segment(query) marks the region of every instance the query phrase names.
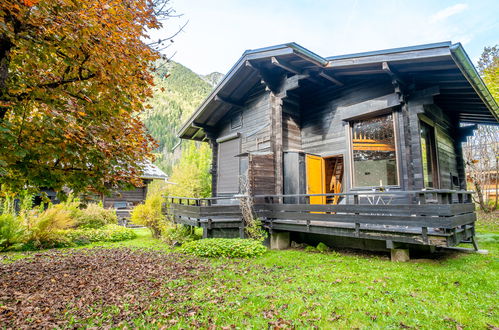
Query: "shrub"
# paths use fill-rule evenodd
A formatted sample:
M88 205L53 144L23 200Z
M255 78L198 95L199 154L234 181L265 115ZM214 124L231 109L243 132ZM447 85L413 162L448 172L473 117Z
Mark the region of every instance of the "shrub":
M160 193L148 196L144 204L142 204L135 206L131 213L131 221L136 224L144 226L151 230L153 238L159 238L161 234L161 230L164 225L164 217L161 211L162 198Z
M65 236L60 234L61 229L62 230L68 229L74 226L75 222L70 209L69 210L65 204L51 205L48 209L42 212L38 212L34 211L26 216L27 232L26 247L32 249L60 247L68 246L71 242Z
M260 241L248 239L237 239L215 238L210 239L205 239L188 242L182 245L180 251L185 253L203 257L229 257L233 258L238 257L253 257L262 255L268 250Z
M118 224L118 218L114 209L105 209L101 204L92 203L88 204L86 208L79 211L76 216L76 222L78 228L99 228L111 224Z
M113 242L127 240L136 238L138 236L134 230L113 224L111 224L97 229L93 228L79 229L70 230L59 233L65 236L71 242L76 245L83 245L88 244L94 242Z
M322 253L327 252L330 250L328 246L325 244L321 242L317 245L316 249L320 252Z
M304 250L306 252L318 252L317 248L313 246L306 246Z
M173 245L178 243L182 244L188 242L201 239L202 237L202 229L189 226L173 224L171 225L167 225L163 227L162 232L162 240L168 244ZM201 229L201 232L200 232L196 229Z
M0 251L6 251L12 249L17 249L21 247L25 234L25 230L20 218L12 214L6 214L0 214Z

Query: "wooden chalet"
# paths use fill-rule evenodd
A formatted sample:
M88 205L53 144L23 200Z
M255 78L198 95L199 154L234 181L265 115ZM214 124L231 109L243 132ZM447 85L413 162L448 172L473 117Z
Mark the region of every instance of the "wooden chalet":
M112 208L116 209L116 212L121 223L126 223L130 216L130 212L135 206L144 202L147 196L147 185L154 180L167 180L167 175L160 169L152 163L145 163L142 168L142 173L140 177L142 180L143 186L139 187L135 187L132 189L126 189L113 190L109 196L103 195L100 196L102 203L105 208Z
M241 187L241 182L248 182L256 213L271 234L271 244L282 244L281 239L309 242L325 241L331 244L383 250L406 246L454 246L462 242L474 242L474 208L467 188L461 143L472 133L475 126L462 124L498 124L499 112L498 107L461 45L445 42L324 58L294 43L246 51L224 78L181 129L178 137L210 143L213 152L212 175L213 199L169 198L171 213L179 223L203 226L206 237L232 237L245 233L238 204L238 195L247 191Z

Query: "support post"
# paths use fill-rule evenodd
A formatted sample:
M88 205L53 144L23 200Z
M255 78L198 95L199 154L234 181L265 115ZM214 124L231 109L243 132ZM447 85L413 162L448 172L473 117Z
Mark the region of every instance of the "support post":
M218 142L217 144L215 135L210 132L205 130L212 150L212 160L210 172L211 176L212 186L212 197L215 197L217 193L217 176L218 154Z
M394 262L406 262L410 260L409 253L409 249L395 249L395 248L390 250L391 254L391 261Z
M288 232L279 232L273 231L270 236L270 248L273 250L280 250L285 249L290 247L290 233Z

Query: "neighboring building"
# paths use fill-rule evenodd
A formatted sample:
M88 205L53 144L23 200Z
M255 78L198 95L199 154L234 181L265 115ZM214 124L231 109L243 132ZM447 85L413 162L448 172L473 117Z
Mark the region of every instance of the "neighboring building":
M143 167L143 172L141 176L143 183L143 187L136 187L131 190L121 190L113 191L110 196L103 195L101 200L105 208L116 208L119 219L128 219L130 215L130 212L135 206L144 202L147 195L147 185L154 180L161 180L166 181L168 178L166 174L154 164L150 163L146 163Z
M377 247L392 248L396 245L417 244L432 246L451 245L474 238L474 220L473 206L466 192L466 178L461 144L473 130L459 125L464 122L498 124L498 107L461 45L445 42L425 45L324 58L294 43L246 51L220 83L179 131L180 138L210 142L213 152L212 183L214 200L196 203L216 204L220 213L222 203L234 202L233 196L241 192L241 177L246 178L257 203L256 210L266 227L273 233L291 232L291 239L315 241L325 240L325 236L356 238L357 246L366 247L365 241L375 240ZM205 228L205 236L230 235L228 221L217 233L216 212L209 213L203 206L175 207L175 200L172 209L179 222L201 225ZM235 220L233 227L244 226ZM197 211L197 222L191 221Z

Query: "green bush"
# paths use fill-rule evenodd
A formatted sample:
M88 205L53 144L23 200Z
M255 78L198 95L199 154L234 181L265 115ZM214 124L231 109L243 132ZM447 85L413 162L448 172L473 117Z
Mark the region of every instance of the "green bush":
M92 203L87 205L86 209L79 210L76 215L76 222L78 228L100 228L107 225L112 224L118 224L118 219L116 213L114 209L105 209L101 204Z
M328 246L325 244L321 242L317 245L316 249L320 252L322 253L327 252L330 250Z
M0 214L0 251L5 251L13 249L19 249L22 245L25 234L25 229L21 222L20 218L12 214Z
M59 204L55 205L52 205L44 211L40 212L33 211L26 215L27 235L25 242L25 247L29 249L36 249L60 247L64 247L70 245L70 241L65 236L60 234L60 231L68 229L75 225L75 221L72 215L72 211L64 204Z
M162 230L162 239L166 244L174 245L178 243L183 244L191 241L198 240L202 238L202 229L189 226L174 224L169 225L165 225Z
M248 239L237 239L215 238L211 239L205 239L184 243L180 249L181 252L203 257L228 257L232 258L241 257L254 257L263 255L268 249L259 241Z
M114 242L132 239L136 238L138 236L134 230L113 224L111 224L97 229L93 228L79 229L68 230L60 233L62 235L68 238L69 241L76 245L83 245L88 244L94 242Z
M317 248L313 246L306 246L304 250L306 252L318 252Z
M159 238L161 234L162 228L165 224L165 218L161 212L162 198L161 194L158 193L151 196L148 196L144 204L142 204L135 206L131 213L131 222L135 224L142 225L150 229L154 238Z

